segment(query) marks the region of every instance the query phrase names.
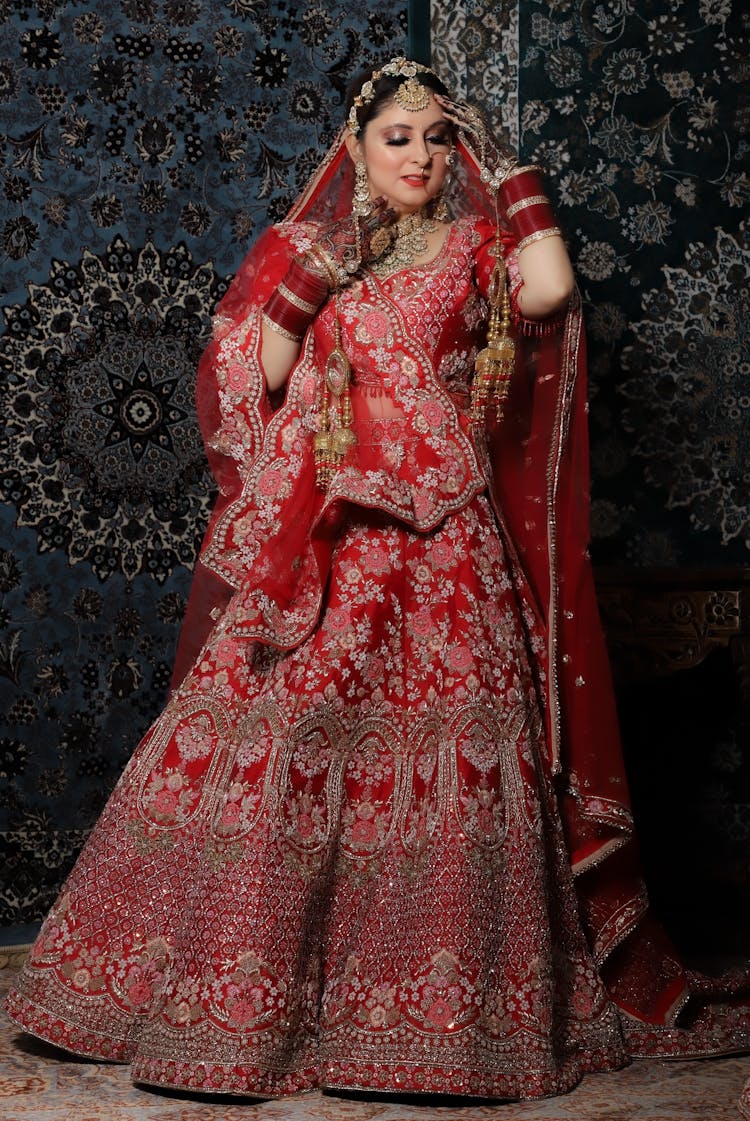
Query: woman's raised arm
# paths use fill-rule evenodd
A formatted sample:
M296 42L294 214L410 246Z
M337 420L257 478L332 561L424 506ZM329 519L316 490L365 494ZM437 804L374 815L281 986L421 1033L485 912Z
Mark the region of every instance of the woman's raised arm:
M519 252L518 264L523 283L516 297L521 313L528 319L541 319L558 313L566 307L574 288L574 275L568 254L561 236L557 234L529 244Z
M397 214L382 197L375 201L367 215L349 215L320 230L314 244L303 256L293 258L285 275L263 307L261 361L269 390L273 392L285 383L299 354L302 339L318 311L330 294L350 282L361 266L378 257L390 244L395 235L394 224Z
M499 186L498 203L517 242L519 251L518 264L523 284L517 294L518 307L526 318L541 319L557 313L566 307L574 288L574 277L569 257L544 189L541 175L534 166L514 168Z

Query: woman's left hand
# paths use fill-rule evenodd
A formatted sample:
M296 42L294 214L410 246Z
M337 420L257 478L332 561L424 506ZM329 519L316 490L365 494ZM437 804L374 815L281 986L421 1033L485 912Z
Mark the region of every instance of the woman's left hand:
M382 196L374 201L369 212L365 216L349 215L320 230L312 250L314 256L321 256L328 265L334 267L338 278L338 287L345 285L361 267L379 258L391 245L396 235L395 225L398 215Z

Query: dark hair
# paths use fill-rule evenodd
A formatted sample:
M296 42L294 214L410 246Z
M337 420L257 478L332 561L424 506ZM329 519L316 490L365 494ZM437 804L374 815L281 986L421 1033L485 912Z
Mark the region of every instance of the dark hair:
M378 116L381 111L391 102L397 89L409 79L405 76L397 76L383 75L374 85L374 97L358 109L356 114L360 132L364 130L369 122ZM363 86L372 76L373 71L367 70L356 76L349 85L346 100L345 111L347 119L353 104ZM418 81L433 92L450 98L449 91L442 81L430 71L419 71L416 76Z

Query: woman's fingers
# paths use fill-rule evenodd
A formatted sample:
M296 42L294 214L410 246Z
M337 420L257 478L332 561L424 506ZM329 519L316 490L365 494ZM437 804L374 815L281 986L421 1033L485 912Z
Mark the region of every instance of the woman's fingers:
M365 222L371 230L378 225L388 225L393 223L397 220L398 214L390 205L385 196L380 196L373 201L371 209L365 219Z

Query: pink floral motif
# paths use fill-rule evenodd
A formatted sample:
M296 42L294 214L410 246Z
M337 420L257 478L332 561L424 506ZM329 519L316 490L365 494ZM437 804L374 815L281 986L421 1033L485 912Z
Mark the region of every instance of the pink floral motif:
M177 809L178 801L176 794L166 788L162 788L156 794L153 800L152 805L156 813L163 817L168 818L174 817Z
M455 645L450 648L448 652L448 663L453 670L460 673L465 673L469 671L473 665L474 659L471 649L466 645Z
M445 537L435 539L432 543L429 553L429 559L434 568L449 570L455 562L455 550L452 544Z
M384 679L386 666L383 657L373 657L369 659L362 678L369 684L380 682Z
M391 328L391 324L389 318L383 313L379 311L373 310L364 315L362 320L367 332L371 338L376 339L383 338L387 336Z
M213 649L215 659L217 666L232 666L235 662L239 648L237 641L230 637L224 637L217 643Z
M259 474L257 481L257 487L258 493L264 497L269 497L278 496L281 489L286 479L286 472L275 466L269 466Z
M388 572L391 566L391 562L387 550L381 546L374 545L364 553L362 560L362 566L364 571L379 575Z
M435 1027L439 1029L446 1029L454 1026L455 1013L450 1004L439 996L431 1005L426 1014L425 1019Z
M315 402L317 394L317 386L314 378L310 377L305 377L302 384L302 391L301 395L303 404L308 408L312 406Z
M248 388L248 371L242 366L237 363L229 363L226 368L226 385L229 390L236 393L242 392Z
M257 1018L257 1012L253 1003L246 998L240 998L230 1006L230 1020L242 1026L246 1026Z
M369 821L360 819L356 821L351 830L351 836L352 842L366 845L370 845L378 840L378 828L375 820Z
M151 987L143 977L138 977L126 988L126 994L129 1001L134 1008L138 1009L147 1006L150 1002L153 996L153 991Z
M411 628L415 634L421 637L425 637L433 633L435 626L434 620L428 607L422 607L411 618Z
M348 629L351 624L351 617L349 609L345 607L332 607L326 612L325 622L326 628L336 634L340 634Z
M418 520L421 520L428 515L432 507L432 503L429 497L420 490L413 495L413 505L415 514Z
M436 401L421 401L419 405L419 410L431 428L439 428L443 423L445 419L445 414L441 405Z
M220 826L230 829L236 825L241 816L241 807L239 803L235 802L228 802L225 806L222 812L220 822Z

